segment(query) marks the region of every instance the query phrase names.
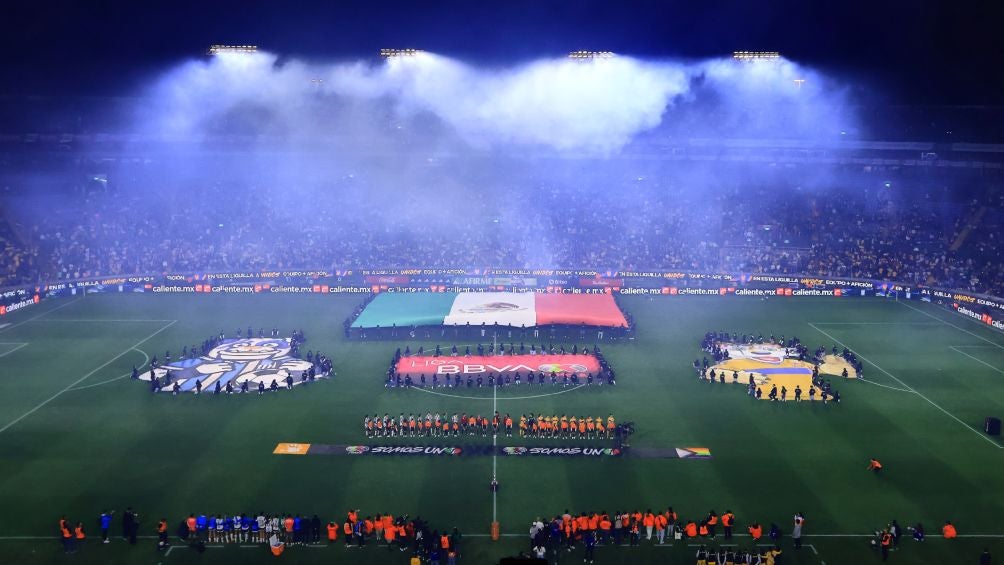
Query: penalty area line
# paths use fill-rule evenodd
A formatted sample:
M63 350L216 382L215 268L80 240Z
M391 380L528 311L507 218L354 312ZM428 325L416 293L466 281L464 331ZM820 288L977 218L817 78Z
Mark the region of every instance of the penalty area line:
M103 381L97 383L70 388L67 392L82 390L99 386L113 382L131 376L132 372L130 371L116 377ZM149 356L142 349L133 348L133 350L143 354L145 359L140 365L141 367L146 365L149 360Z
M1000 449L1004 447L992 439L971 426L933 401L875 363L858 353L857 356L894 380L945 414L976 434L976 435L996 448ZM825 331L819 328L810 322L808 325L843 347L850 349L851 348Z
M950 322L932 314L914 306L908 304L902 301L896 301L906 307L916 311L926 316L936 320L943 324L954 328L970 335L1000 349L1004 349L1004 345L984 337L954 324ZM965 318L975 323L976 321L969 318Z
M1004 374L1004 370L997 367L963 351L955 346L949 346L949 349L961 354L972 359L977 362L982 364L987 367L999 373Z
M31 322L58 310L82 300L85 297L82 295L63 304L40 313L33 317L10 325L1 329L0 332L5 332L29 322Z
M139 341L130 347L65 387L58 392L7 424L0 429L0 433L2 433L46 405L53 400L125 355L173 325L178 321L174 320Z
M858 377L856 380L864 383L885 388L896 391L904 392L909 393L915 393L915 391L911 389L900 388L887 385L871 381L862 377Z

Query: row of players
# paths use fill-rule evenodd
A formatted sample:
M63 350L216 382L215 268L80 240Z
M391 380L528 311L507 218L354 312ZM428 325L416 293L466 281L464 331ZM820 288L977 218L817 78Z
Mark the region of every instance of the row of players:
M832 386L830 381L821 377L817 366L813 366L812 378L813 386L808 389L808 399L811 401L815 400L816 391L818 387L820 397L824 404L831 401L840 403L840 394ZM713 383L717 380L721 383L725 383L727 372L723 369L717 372L713 369L709 370L701 365L700 360L695 360L693 364L699 380L706 380ZM772 388L768 393L768 398L773 401L786 401L788 390L784 385L779 388L776 384L772 384ZM763 395L762 387L756 386L752 372L748 376L747 390L750 397L761 399ZM802 399L803 391L797 384L794 390L794 400L799 403ZM732 383L738 383L739 373L734 370L731 375ZM844 378L848 378L848 373L845 367L842 374Z
M436 387L462 388L465 384L469 388L520 386L524 381L524 377L518 372L496 374L492 372L473 375L468 373L465 378L460 373L441 375L433 373L428 378L424 373L414 378L409 374L400 374L392 368L388 371L388 376L385 386L389 388ZM542 386L548 381L552 387L560 385L564 387L581 385L606 384L611 386L616 384L615 373L607 368L594 377L593 373L582 374L574 372L552 372L547 375L542 372L535 373L529 372L525 376L525 384Z
M503 343L498 344L497 349L495 344L488 344L487 348L482 343L477 344L474 351L477 356L528 355L578 355L580 351L577 345L572 345L571 349L566 349L565 345L561 344L557 346L550 344L546 347L542 342L539 347L534 342L527 348L526 344L522 342L517 346L513 343L509 343L508 347ZM421 345L415 352L411 351L410 346L406 346L403 351L398 347L395 353L395 361L402 357L423 356L427 353ZM431 354L434 358L446 355L441 347L437 344ZM449 351L451 357L456 357L460 355L458 345L452 345ZM467 344L464 348L463 356L468 357L472 356L471 346ZM581 351L581 355L590 355L590 349L584 345ZM594 352L598 353L598 346L594 346Z
M226 394L242 394L249 393L249 380L241 380L235 389L232 379L223 386L218 379L212 391L213 395ZM181 390L179 382L173 380L169 371L163 379L151 377L151 391L155 393L165 388L171 383L171 393L176 396ZM308 370L300 372L300 381L302 385L315 381L318 376L315 366L311 366ZM284 389L292 390L294 383L294 378L290 373L282 380ZM281 388L278 379L273 378L267 389L273 393ZM201 394L204 388L201 379L197 379L194 386L196 395ZM264 381L257 381L257 391L260 396L266 392L266 386ZM320 378L327 377L328 372L320 373Z
M507 437L512 437L514 424L513 418L507 413L502 417L497 410L491 418L467 413L447 415L426 413L425 417L410 414L406 417L403 413L396 419L386 414L382 417L376 415L364 417L363 427L366 437L457 437L462 434L469 436L481 435L487 437L489 431L494 435L504 432ZM610 439L616 432L616 420L611 414L605 421L600 417L552 416L522 414L519 419L519 437L566 439Z

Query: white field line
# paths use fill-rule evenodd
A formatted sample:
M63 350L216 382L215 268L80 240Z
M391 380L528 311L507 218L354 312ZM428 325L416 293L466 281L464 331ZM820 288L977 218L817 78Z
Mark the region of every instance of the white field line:
M887 385L868 380L864 378L858 377L855 381L859 381L863 383L881 387L896 391L911 393L915 393L915 391L911 389L900 388Z
M150 334L130 347L65 387L61 390L22 415L0 428L0 433L2 433L23 419L32 414L59 396L117 360L155 336L173 325L177 321L175 320L163 326L159 329Z
M810 322L817 325L851 325L855 326L860 325L892 325L896 326L903 325L909 325L932 326L939 325L935 322L913 322L907 321L893 322L888 322Z
M562 394L587 386L588 385L581 384L565 389L560 391L548 393L544 393L537 395L510 397L503 397L497 400L502 401L533 399ZM441 396L471 400L495 400L485 397L467 396L450 394L420 387L412 387L412 390L416 390L427 393Z
M901 304L926 316L936 320L943 324L954 328L1001 349L1004 349L1004 345L1001 344L958 326L950 322L914 306L910 305L905 302L898 302ZM970 320L975 323L975 320Z
M990 368L999 373L1004 374L1004 370L1003 370L980 359L963 351L955 346L949 346L949 349L968 357Z
M4 357L28 345L28 342L0 342L0 345L17 345L14 348L1 354L0 353L0 358Z
M493 445L492 468L492 481L496 481L497 459L497 433L493 433ZM497 522L497 492L493 487L492 492L492 523ZM493 418L497 411L497 387L493 387L493 406L492 410Z
M37 320L37 322L53 322L58 323L62 322L75 323L130 323L155 322L164 323L174 321L170 319L102 319L98 318L84 319L56 318L48 319Z
M67 391L73 391L82 390L103 385L131 376L131 371L124 374L107 380L92 384L74 387ZM149 360L149 356L143 350L134 348L133 350L142 353L145 359L139 367L145 366Z
M904 388L908 389L948 416L964 426L985 441L999 449L1004 448L995 441L963 421L940 406L919 392L872 361L866 358L859 353L857 356L891 378L901 384ZM810 327L821 333L843 347L851 348L828 333L809 322Z
M0 332L5 332L24 324L38 319L53 312L75 303L84 298L84 296L80 296L56 307L45 311L33 317L0 329Z

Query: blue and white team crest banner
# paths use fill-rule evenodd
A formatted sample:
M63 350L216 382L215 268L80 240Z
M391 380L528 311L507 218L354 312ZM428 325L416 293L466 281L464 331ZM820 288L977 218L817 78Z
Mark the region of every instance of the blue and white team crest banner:
M247 382L250 389L256 390L261 382L267 389L275 380L278 386L285 387L285 378L292 375L294 384L301 384L301 373L310 369L312 363L293 356L289 338L246 338L242 339L227 339L217 345L205 355L191 359L182 359L156 368L153 373L163 383L169 371L171 381L162 388L161 392L171 392L176 381L181 392L196 392L196 382L201 382L203 392L213 390L218 381L223 388L230 382L234 389L239 389L242 383ZM150 381L150 371L140 373L141 380Z

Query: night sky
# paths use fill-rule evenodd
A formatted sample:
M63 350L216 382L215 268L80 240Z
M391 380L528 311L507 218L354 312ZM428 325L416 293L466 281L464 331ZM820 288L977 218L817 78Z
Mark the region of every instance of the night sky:
M374 57L381 47L415 47L480 64L504 66L543 56L561 56L575 49L606 50L641 57L664 58L703 58L728 55L734 50L778 50L789 59L831 72L885 102L899 104L1004 104L1004 2L840 2L823 0L716 2L705 1L583 1L521 0L501 2L438 0L401 2L386 0L339 2L273 1L265 2L35 1L5 6L0 23L0 44L5 54L0 70L0 95L86 96L97 95L129 95L163 70L187 58L201 55L210 43L253 43L278 54L326 61Z

